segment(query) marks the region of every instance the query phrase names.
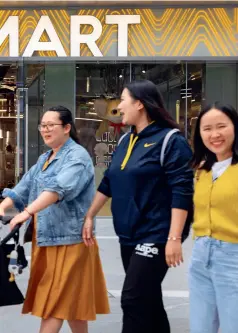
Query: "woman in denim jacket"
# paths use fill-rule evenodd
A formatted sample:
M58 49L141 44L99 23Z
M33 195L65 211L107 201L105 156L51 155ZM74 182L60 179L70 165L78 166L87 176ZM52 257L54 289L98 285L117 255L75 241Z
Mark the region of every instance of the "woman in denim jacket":
M73 333L88 333L87 321L96 319L96 313L105 314L109 312L109 308L106 287L101 265L97 243L89 248L84 245L81 234L85 215L89 208L95 192L94 175L94 168L90 157L86 150L78 144L76 131L71 112L66 108L59 106L48 110L43 116L39 129L45 143L52 149L40 156L38 162L27 172L19 183L12 189L5 189L3 193L4 200L0 205L0 215L4 215L5 210L14 205L21 212L11 220L11 228L20 223L26 223L25 241L32 240L32 256L31 271L27 294L22 313L31 313L42 318L40 333L59 333L63 320L67 320Z

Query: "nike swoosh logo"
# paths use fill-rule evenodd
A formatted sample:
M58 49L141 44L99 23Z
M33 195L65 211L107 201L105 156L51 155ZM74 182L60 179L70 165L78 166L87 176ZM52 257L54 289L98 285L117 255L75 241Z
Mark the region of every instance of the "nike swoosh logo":
M151 143L149 144L148 143L144 144L145 149L146 148L154 145L157 143Z

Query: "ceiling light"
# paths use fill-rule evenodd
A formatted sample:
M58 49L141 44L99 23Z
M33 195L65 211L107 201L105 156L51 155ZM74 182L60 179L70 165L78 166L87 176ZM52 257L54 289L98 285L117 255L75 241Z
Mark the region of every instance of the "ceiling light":
M188 98L192 98L192 95L188 95L186 96L182 96L182 99Z
M76 120L80 120L91 121L102 122L102 120L97 119L83 118L75 118Z

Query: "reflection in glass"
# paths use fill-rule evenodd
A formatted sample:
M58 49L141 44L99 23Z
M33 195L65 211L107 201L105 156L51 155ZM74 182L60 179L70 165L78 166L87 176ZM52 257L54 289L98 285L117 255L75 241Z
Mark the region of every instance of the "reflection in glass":
M132 69L132 80L148 79L155 83L163 97L166 109L167 109L180 126L181 131L186 135L190 144L192 144L192 138L198 114L200 112L203 99L203 88L204 82L203 80L204 76L203 74L204 64L199 63L189 64L178 62L175 64L169 63L152 64L154 63L142 64L133 64Z
M203 102L203 65L198 63L196 64L188 64L187 85L188 89L187 104L187 122L188 126L187 131L187 138L190 145L193 146L193 139L195 128L196 122L198 115L201 110Z
M125 84L135 80L148 79L155 83L163 97L166 108L178 123L191 145L197 117L205 98L209 102L219 98L228 99L227 102L236 102L237 65L190 63L181 62L171 63L112 63L85 63L75 64L71 62L62 64L54 64L45 62L40 64L25 63L24 70L24 79L23 86L28 88L29 104L28 134L29 142L29 163L28 167L34 164L41 153L49 148L44 145L37 128L43 111L49 107L61 104L75 111L77 130L81 144L87 149L95 165L96 183L97 187L110 163L119 138L129 129L121 124L121 118L117 108L120 101L120 96ZM17 64L0 64L0 161L0 192L3 187L14 185L16 140L16 87L18 68ZM110 200L100 213L101 216L111 216ZM24 119L24 106L21 111L22 124ZM23 161L23 154L21 149L21 161ZM23 171L23 162L20 167ZM23 136L23 126L21 130Z
M95 168L96 186L98 186L102 178L105 171L109 165L115 148L120 137L127 129L121 122L121 117L117 107L120 102L120 96L123 89L124 85L130 81L130 68L129 64L114 64L84 64L76 65L76 125L81 145L85 147L91 156L94 163ZM110 201L105 206L99 214L103 216L111 216Z
M165 106L166 108L177 122L180 124L182 130L184 131L185 102L183 95L183 88L185 85L186 79L185 64L181 63L171 64L162 63L158 64L149 63L147 64L133 64L132 69L132 80L136 80L147 79L153 82L158 88L163 97Z
M15 177L16 155L17 148L16 143L16 95L15 97L16 86L17 66L15 63L9 64L5 63L0 65L0 195L4 187L13 187L15 184ZM21 119L23 116L21 114Z

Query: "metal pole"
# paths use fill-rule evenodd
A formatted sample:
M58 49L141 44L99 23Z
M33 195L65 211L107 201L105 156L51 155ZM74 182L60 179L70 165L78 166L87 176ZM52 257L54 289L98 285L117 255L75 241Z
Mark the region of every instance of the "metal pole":
M28 96L28 88L24 88L24 93L25 111L25 147L24 151L25 165L25 170L23 171L27 172L28 170L28 148L29 144L28 135L28 124L29 119Z
M130 64L130 83L132 80L132 63L130 62L129 66Z
M15 184L18 183L18 182L20 178L20 94L19 87L16 92L17 102L17 117L16 121L17 125L17 141L16 158L15 177Z

